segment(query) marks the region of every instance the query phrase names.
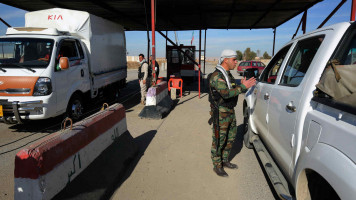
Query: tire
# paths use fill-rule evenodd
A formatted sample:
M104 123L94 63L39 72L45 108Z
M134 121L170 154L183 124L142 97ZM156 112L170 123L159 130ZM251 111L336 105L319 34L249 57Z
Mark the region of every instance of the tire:
M244 138L243 136L245 146L247 147L245 148L252 149L253 147L253 146L250 142L250 138L252 135L252 131L249 124L249 116L248 109L247 106L244 110Z
M311 199L314 200L339 200L340 198L330 184L322 177L317 173L315 172L308 175L308 185L310 193Z
M111 87L109 91L109 100L107 100L111 103L118 103L120 94L120 89L119 85L115 85L111 86Z
M83 102L81 96L77 94L74 94L71 98L68 104L67 109L66 115L74 121L79 121L83 116Z

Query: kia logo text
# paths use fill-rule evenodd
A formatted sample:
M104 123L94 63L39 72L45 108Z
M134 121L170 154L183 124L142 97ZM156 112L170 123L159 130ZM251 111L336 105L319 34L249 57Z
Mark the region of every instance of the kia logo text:
M63 19L62 15L48 15L48 20L63 20Z

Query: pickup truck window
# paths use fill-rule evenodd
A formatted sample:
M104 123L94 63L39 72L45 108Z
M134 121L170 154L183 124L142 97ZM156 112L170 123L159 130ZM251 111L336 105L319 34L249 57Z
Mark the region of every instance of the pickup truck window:
M317 36L319 37L314 37L312 38L299 41L294 50L287 64L283 74L282 77L280 84L288 86L295 87L299 85L303 79L314 57L324 38L324 36Z
M274 84L280 67L283 62L284 58L285 60L286 55L289 50L291 46L292 45L288 45L278 52L269 63L266 68L262 74L259 81L270 84Z
M314 95L313 100L330 106L352 114L356 114L356 83L355 79L356 69L356 28L351 28L349 32L344 35L343 39L336 50L335 55L329 60L323 73L318 84L316 85L317 89Z

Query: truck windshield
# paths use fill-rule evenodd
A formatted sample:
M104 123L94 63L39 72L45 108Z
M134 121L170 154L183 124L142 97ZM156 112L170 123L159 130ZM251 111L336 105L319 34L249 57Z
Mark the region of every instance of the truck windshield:
M54 41L50 39L25 38L0 38L0 68L24 68L28 69L35 68L46 68L50 62Z

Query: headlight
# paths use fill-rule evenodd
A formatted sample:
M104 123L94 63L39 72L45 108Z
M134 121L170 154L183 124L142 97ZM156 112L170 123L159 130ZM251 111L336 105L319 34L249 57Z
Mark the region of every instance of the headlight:
M40 77L37 81L34 88L33 95L34 96L43 96L48 95L52 93L52 89L51 80L50 78Z

